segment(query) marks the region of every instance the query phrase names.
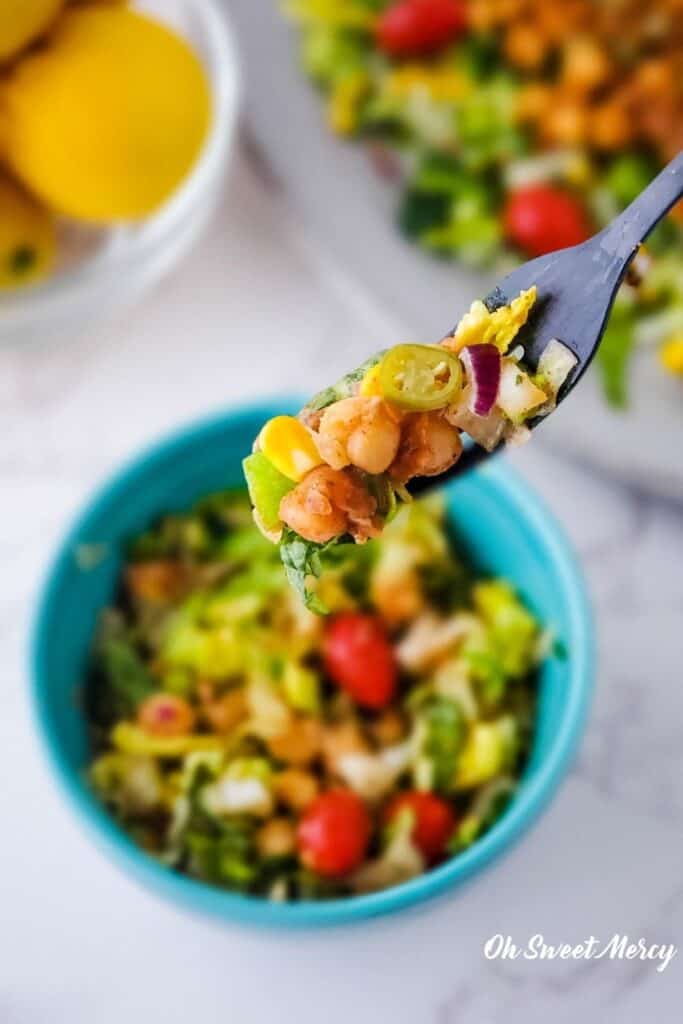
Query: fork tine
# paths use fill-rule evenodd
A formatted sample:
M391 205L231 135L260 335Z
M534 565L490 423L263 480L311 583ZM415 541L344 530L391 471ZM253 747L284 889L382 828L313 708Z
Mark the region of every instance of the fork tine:
M494 288L484 300L491 311L510 302L518 294L534 285L538 288L538 298L526 323L515 339L525 350L524 361L527 366L535 367L548 342L555 337L573 351L578 361L558 394L558 402L564 399L584 373L596 352L605 329L616 294L632 259L647 236L683 194L683 150L616 219L599 233L580 245L541 256L515 269ZM417 478L410 483L409 491L416 496L474 467L495 452L489 452L474 444L467 448L457 463L439 478ZM529 427L536 427L546 417L538 417L528 422Z

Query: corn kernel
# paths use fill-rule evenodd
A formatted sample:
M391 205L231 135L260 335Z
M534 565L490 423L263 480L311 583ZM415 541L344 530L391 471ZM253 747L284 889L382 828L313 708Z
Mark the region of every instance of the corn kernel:
M659 357L662 365L670 374L683 376L683 332L673 336L662 345L659 351Z
M264 425L259 436L259 445L261 450L279 472L291 480L298 482L312 469L323 463L311 434L299 420L294 417L284 415L273 418Z
M472 91L470 82L462 73L449 67L430 68L423 64L418 65L408 64L395 70L388 75L381 89L388 98L409 99L417 93L422 93L435 102L459 102Z

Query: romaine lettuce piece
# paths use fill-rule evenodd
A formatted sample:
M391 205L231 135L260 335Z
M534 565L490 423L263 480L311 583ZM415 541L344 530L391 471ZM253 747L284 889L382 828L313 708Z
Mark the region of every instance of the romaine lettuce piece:
M475 608L487 625L488 648L482 652L491 656L497 661L504 676L508 678L521 678L533 668L537 660L539 635L538 623L521 602L512 587L502 580L492 580L479 583L473 589L473 599Z
M152 812L160 807L163 794L163 780L157 764L153 758L110 751L97 758L92 765L90 771L91 782L99 797L123 815L135 816Z
M225 770L215 781L204 787L200 796L200 802L203 809L212 816L219 817L239 815L250 815L261 818L269 817L274 808L274 800L271 789L272 772L269 762L264 758L239 758L232 761Z
M258 877L259 867L254 853L253 842L253 826L243 820L232 820L223 824L218 835L205 833L197 829L188 829L184 836L183 843L187 858L189 872L205 881L239 890L248 890Z
M140 703L159 688L118 617L110 616L105 619L96 646L91 679L88 684L87 699L89 714L98 725L107 725L119 719L133 717Z
M469 731L459 759L453 781L453 785L456 790L470 789L487 782L507 769L514 761L517 745L517 725L512 715L505 715L493 721L481 721L474 724Z
M315 671L293 661L288 661L284 667L282 678L282 688L284 696L289 706L297 711L313 714L320 713L320 681Z
M414 780L417 788L447 792L451 791L466 733L465 719L460 705L446 697L434 696L428 699L418 714L415 741L417 754L414 763Z

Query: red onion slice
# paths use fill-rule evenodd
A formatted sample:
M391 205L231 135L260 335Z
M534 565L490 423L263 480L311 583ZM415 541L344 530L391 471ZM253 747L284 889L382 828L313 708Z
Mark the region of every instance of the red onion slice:
M501 356L497 347L492 344L480 344L465 347L460 354L461 359L466 371L468 382L471 386L471 399L470 408L477 415L486 416L491 410L497 399L501 373Z

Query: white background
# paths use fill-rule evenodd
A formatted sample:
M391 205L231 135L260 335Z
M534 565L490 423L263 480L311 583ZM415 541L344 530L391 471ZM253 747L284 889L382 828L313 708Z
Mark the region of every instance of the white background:
M35 592L49 553L76 507L123 458L177 423L230 402L268 392L310 390L401 333L401 326L379 311L303 236L282 198L254 165L241 156L226 187L226 199L210 233L193 255L130 316L52 348L0 351L0 768L0 1023L7 1024L120 1024L124 1022L342 1024L488 1024L547 1021L679 1022L683 983L683 952L662 975L650 963L502 963L483 959L482 944L493 932L509 933L519 945L538 931L554 943L624 933L653 942L683 941L681 826L683 822L682 517L680 508L648 499L569 464L535 445L514 459L562 519L583 559L597 609L600 653L596 703L579 759L560 795L538 827L505 859L453 899L419 913L338 932L264 934L193 919L136 887L95 850L52 787L28 720L24 647Z

